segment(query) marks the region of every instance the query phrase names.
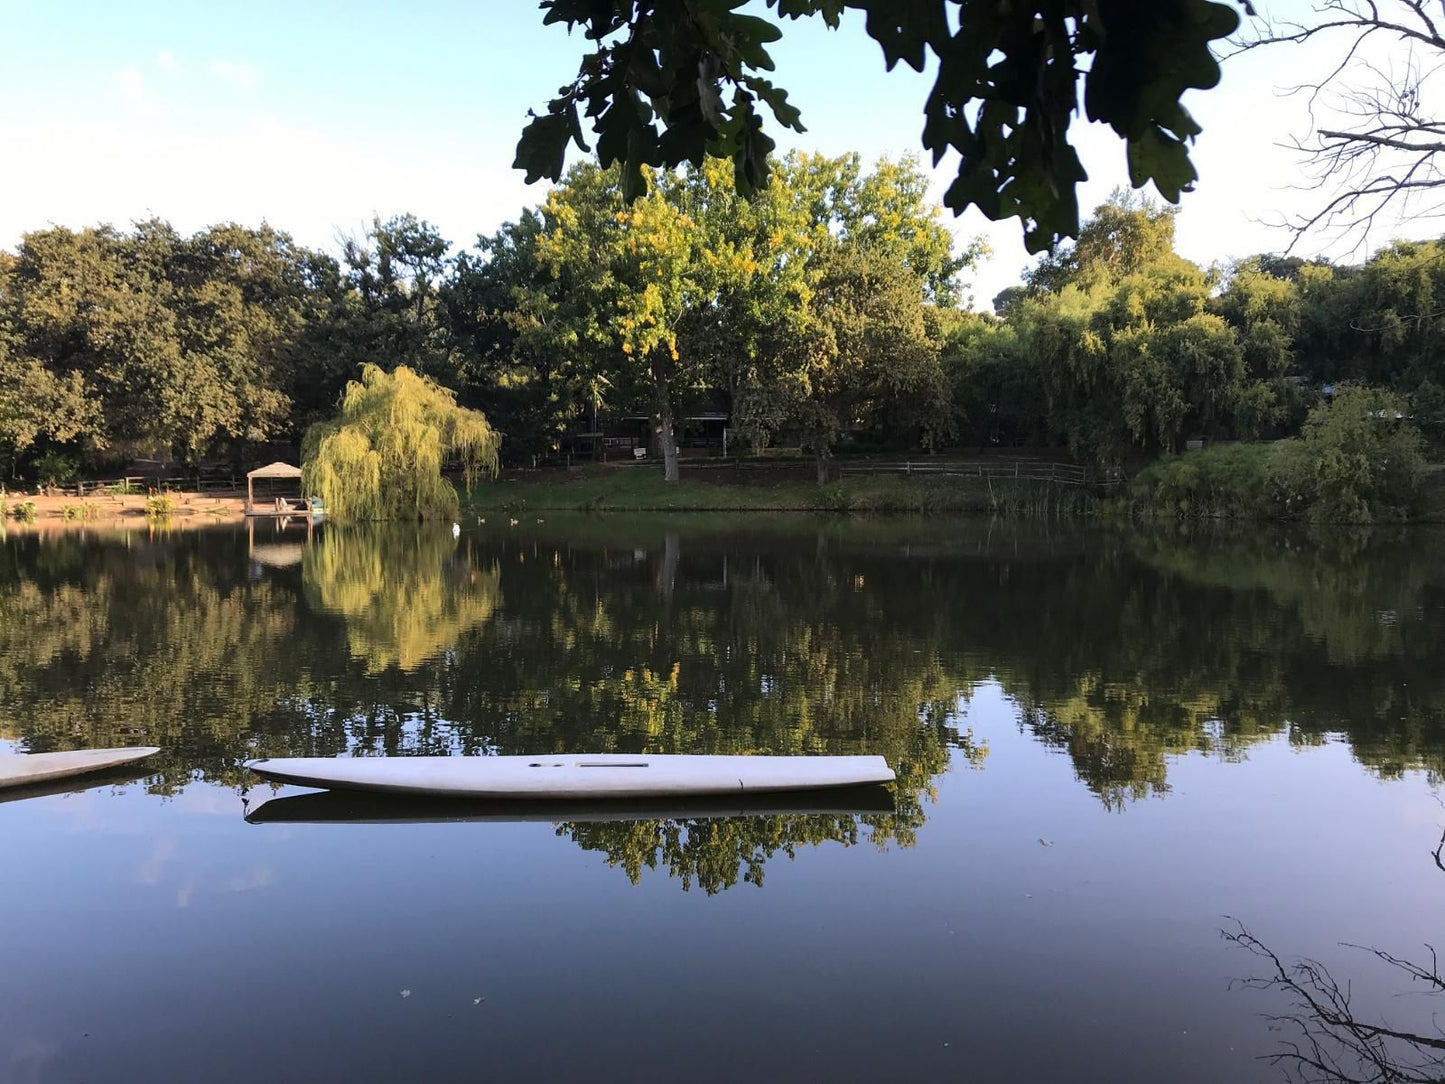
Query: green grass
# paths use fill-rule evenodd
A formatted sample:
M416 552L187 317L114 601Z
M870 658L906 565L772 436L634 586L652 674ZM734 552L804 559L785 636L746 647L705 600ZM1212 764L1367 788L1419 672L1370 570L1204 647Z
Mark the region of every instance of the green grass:
M478 486L471 495L470 508L477 512L594 511L765 511L957 513L961 512L1048 515L1077 514L1088 509L1088 497L1082 490L1040 482L946 478L910 478L893 475L852 477L822 485L801 480L717 482L685 477L674 484L665 482L660 471L648 468L580 468L564 476L550 475L533 478L504 478Z

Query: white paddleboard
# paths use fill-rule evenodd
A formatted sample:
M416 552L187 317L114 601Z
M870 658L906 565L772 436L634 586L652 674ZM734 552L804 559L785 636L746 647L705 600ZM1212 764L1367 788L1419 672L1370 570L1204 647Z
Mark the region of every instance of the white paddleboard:
M272 781L327 788L496 799L562 799L663 797L788 791L887 783L895 777L882 756L746 756L598 754L594 755L410 757L277 758L248 762L250 770Z
M159 752L158 747L135 747L131 748L96 749L49 753L0 755L0 788L25 786L97 772L136 762Z

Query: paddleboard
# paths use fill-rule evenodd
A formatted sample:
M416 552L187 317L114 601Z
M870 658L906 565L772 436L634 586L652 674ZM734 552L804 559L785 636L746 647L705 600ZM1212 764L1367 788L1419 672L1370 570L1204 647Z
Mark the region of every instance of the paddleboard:
M593 755L408 757L276 758L248 762L249 769L271 781L324 788L490 799L530 799L646 798L806 790L892 782L894 774L882 756L746 756L597 754Z
M896 812L895 798L885 786L877 785L784 793L738 794L661 799L548 800L486 800L334 790L316 791L269 799L247 813L245 819L252 824L348 824L493 823L532 822L602 823L647 820L687 821L769 816L854 816Z
M160 749L156 747L135 747L131 748L95 749L48 753L0 755L0 788L21 787L107 770L135 762L158 753Z

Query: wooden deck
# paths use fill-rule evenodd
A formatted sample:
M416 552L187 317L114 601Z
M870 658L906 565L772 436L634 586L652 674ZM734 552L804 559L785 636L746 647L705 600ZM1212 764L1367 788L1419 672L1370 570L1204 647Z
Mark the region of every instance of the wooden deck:
M244 513L247 518L273 518L311 516L322 516L325 510L318 508L313 508L310 502L304 499L290 498L277 498L273 502L265 503L258 502L247 506Z

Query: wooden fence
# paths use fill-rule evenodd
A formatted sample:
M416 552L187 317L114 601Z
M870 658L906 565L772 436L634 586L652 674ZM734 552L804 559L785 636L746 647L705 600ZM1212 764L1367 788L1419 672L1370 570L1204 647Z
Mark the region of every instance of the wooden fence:
M129 476L121 478L86 480L44 487L44 493L61 496L92 497L118 492L142 494L152 490L245 495L245 477L208 474L165 477Z
M1005 462L928 461L888 461L852 462L835 460L839 475L901 474L911 476L1033 480L1069 485L1086 485L1090 481L1086 469L1072 464L1016 460Z

